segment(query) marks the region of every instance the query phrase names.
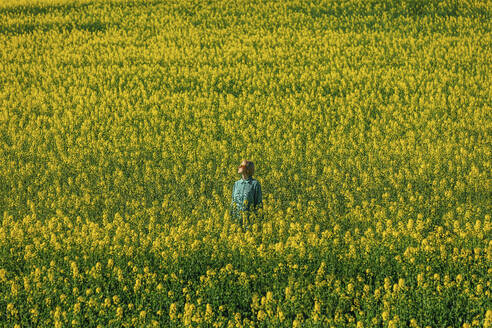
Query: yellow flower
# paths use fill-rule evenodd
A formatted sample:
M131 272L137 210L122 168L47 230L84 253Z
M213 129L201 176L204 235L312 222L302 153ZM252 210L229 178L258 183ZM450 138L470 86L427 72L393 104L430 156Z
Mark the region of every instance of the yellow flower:
M205 316L205 320L210 321L212 319L213 315L213 311L212 307L208 302L206 305Z
M277 316L280 322L283 322L285 319L285 315L282 310L278 309L277 312Z
M420 286L422 285L424 276L423 273L418 273L417 276L417 285Z
M16 312L14 305L11 303L10 302L7 306L7 311L10 312L11 315L14 315Z
M173 321L177 320L177 307L176 303L172 303L170 306L169 313L170 319Z
M354 285L351 283L350 282L347 286L347 292L350 296L353 292L354 290Z
M265 320L266 316L267 316L265 312L263 310L259 310L257 314L257 318L260 322L261 321Z
M484 328L487 328L492 327L492 310L490 309L489 309L486 311L484 323Z
M374 292L374 295L376 299L379 299L381 296L381 290L378 288L376 288Z
M113 259L109 258L111 259L108 259L107 267L110 268L112 268L114 266L114 262Z
M6 276L7 271L5 269L1 268L0 271L0 282L4 282L7 281Z
M73 310L74 314L78 314L80 312L81 308L81 304L77 302L78 303L75 303Z

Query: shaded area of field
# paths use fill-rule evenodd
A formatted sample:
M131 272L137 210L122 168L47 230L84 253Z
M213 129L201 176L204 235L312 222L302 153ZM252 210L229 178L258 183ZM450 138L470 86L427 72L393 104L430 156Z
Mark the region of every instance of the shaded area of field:
M0 25L0 34L15 35L30 33L35 32L48 32L52 31L61 32L71 32L72 30L76 30L92 32L104 32L109 25L101 22L97 21L95 22L76 24L21 24L5 26Z

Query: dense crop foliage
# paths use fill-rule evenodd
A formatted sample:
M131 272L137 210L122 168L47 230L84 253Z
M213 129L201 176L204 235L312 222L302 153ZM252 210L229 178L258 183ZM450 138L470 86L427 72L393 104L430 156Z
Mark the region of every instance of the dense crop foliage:
M4 0L0 2L0 323L4 326L70 326L331 327L492 327L491 118L491 1L459 0L187 1L92 1ZM254 161L263 192L264 210L261 220L253 218L252 230L243 232L227 213L238 163L245 157Z

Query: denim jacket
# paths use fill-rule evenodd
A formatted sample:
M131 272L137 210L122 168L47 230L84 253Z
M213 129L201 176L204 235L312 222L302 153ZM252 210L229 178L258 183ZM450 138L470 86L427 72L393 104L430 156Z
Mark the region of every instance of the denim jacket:
M242 213L244 213L248 219L249 217L249 212L252 211L256 213L259 208L262 208L262 195L261 186L259 182L255 179L250 176L247 180L242 178L234 183L232 192L231 211L231 216L240 222L243 227L245 225L242 221L241 223Z

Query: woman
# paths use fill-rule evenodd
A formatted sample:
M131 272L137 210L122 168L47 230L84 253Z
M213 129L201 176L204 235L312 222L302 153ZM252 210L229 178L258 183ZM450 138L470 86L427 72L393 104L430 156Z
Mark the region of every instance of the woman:
M258 209L262 208L262 195L260 183L252 177L254 173L254 163L251 161L243 160L238 168L238 174L242 175L242 179L235 181L233 186L231 208L231 215L233 219L240 224L240 226L247 230L249 229L249 213L252 211L257 214Z

